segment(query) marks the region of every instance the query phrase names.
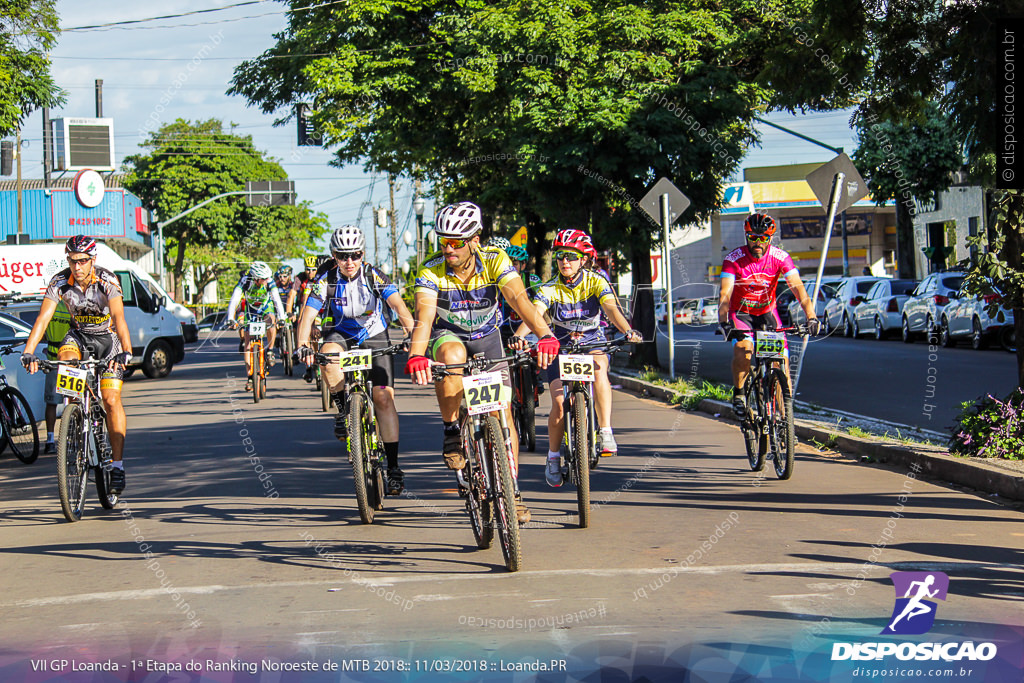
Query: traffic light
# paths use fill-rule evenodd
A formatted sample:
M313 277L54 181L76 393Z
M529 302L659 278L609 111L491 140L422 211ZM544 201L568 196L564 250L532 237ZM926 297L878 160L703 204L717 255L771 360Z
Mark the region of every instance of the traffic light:
M322 146L322 137L316 131L312 123L308 118L308 105L301 103L295 104L297 127L298 125L297 135L298 133L297 142L298 146Z
M14 147L13 141L8 140L0 141L0 175L5 176L11 175L13 171Z

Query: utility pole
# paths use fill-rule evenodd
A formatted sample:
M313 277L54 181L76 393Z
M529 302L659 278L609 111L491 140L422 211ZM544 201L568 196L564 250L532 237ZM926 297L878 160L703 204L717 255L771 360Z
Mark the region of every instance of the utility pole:
M49 189L51 181L52 151L51 126L49 112L49 108L42 108L42 114L43 136L43 169L44 189Z
M396 230L397 218L395 210L395 201L394 197L395 189L395 176L389 172L388 179L389 187L390 207L389 216L392 269L392 278L397 278L398 274L397 251L397 243Z
M102 93L103 83L103 79L95 79L95 100L96 118L103 118L103 97Z
M20 243L20 236L24 234L23 204L22 183L22 160L20 126L16 132L16 138L14 151L16 160L16 193L18 233L18 243Z

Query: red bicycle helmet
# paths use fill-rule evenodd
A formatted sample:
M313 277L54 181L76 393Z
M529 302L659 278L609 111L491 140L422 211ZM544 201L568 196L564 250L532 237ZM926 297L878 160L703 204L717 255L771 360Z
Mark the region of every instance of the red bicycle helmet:
M83 235L77 235L70 238L66 241L65 250L67 254L76 253L82 253L94 258L97 256L97 244L94 238Z
M767 236L770 237L774 235L776 231L776 225L774 220L769 215L761 213L753 213L748 216L744 224L744 229L745 235Z
M586 255L591 256L597 255L590 237L586 232L576 229L563 229L558 232L553 243L553 249L566 248L574 249Z

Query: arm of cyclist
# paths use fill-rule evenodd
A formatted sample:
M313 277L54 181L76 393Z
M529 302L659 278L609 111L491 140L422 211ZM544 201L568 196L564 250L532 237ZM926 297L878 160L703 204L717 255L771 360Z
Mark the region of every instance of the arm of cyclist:
M232 328L237 327L236 317L236 313L243 294L241 286L236 285L234 289L230 300L226 317L227 325Z
M636 330L632 329L628 321L623 314L618 304L617 298L612 297L601 300L601 307L613 325L633 343L638 343L642 341L642 335Z
M721 282L719 306L718 319L720 328L724 337L728 341L733 326L730 317L730 304L735 282L735 276L728 273L723 273L721 277Z
M57 302L48 298L44 298L40 307L40 311L26 342L21 359L23 364L31 375L38 370L38 359L34 354L36 348L43 337L57 306Z
M817 335L821 330L821 324L817 317L812 300L804 288L803 283L796 271L792 271L786 275L786 282L795 294L806 316L808 332L812 335Z
M412 315L401 296L396 291L387 298L386 303L396 314L407 338L411 338L415 327L415 321Z
M556 357L558 353L558 344L550 328L544 320L543 315L530 300L520 277L513 277L500 287L502 295L528 327L541 340L538 344L538 363L541 368L546 368Z
M319 313L319 309L308 305L301 308L296 330L297 338L297 354L300 360L308 367L312 366L314 359L313 351L309 344L312 327L315 319Z
M124 317L123 298L119 296L109 298L109 304L110 314L114 324L114 329L120 341L122 349L122 353L117 356L111 361L110 365L116 365L122 370L127 369L127 364L132 355L132 344L127 324Z
M431 381L431 373L429 367L429 361L426 357L430 334L437 309L437 296L435 292L421 290L415 293L415 322L409 352L409 359L406 366L406 373L411 375L414 382L421 385L425 385Z
M270 297L273 302L274 307L277 314L278 323L286 321L286 317L284 307L280 295L280 290L275 286L270 289Z

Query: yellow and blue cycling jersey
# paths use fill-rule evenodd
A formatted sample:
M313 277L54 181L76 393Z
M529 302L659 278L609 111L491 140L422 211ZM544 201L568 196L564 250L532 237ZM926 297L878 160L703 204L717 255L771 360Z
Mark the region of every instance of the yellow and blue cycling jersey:
M542 309L550 314L554 333L561 343L570 338L577 339L589 333L600 331L601 304L610 301L615 302L615 296L607 279L593 271L582 268L573 281L567 284L559 275L540 287L533 299Z
M508 256L503 250L493 247L481 247L475 254L476 270L467 283L462 282L451 270L443 256L439 254L424 263L416 277L416 292L434 292L437 296L437 307L434 329L451 331L462 339L476 340L494 332L500 323L500 288L519 275Z
M347 340L360 344L368 338L377 336L387 331L388 320L385 310L387 298L399 292L397 288L377 267L364 263L354 278L349 279L340 274L335 264L311 279L305 305L325 317L323 323L342 335Z

